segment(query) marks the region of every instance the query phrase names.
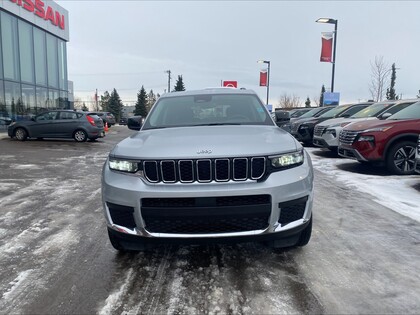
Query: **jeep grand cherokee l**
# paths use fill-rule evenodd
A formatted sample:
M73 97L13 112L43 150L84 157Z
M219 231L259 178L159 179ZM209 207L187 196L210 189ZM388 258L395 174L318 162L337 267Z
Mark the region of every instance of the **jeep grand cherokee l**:
M140 250L158 243L181 242L264 241L275 247L306 245L310 239L312 226L313 173L310 157L295 138L276 126L262 102L253 91L217 88L204 90L168 93L160 97L145 120L139 132L117 144L110 153L104 165L102 177L102 199L111 244L118 250Z
M361 162L376 162L385 163L389 171L394 174L405 175L414 174L415 166L415 152L417 144L417 138L420 131L420 102L417 102L391 116L387 119L382 121L366 121L358 123L354 123L347 126L340 132L338 152L340 156L355 159Z

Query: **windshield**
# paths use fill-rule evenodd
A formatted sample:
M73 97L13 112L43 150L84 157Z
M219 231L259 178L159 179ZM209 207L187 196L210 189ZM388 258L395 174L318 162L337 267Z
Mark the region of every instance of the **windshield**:
M389 116L388 120L395 120L414 119L420 119L420 102L418 102L401 110L390 117Z
M323 108L315 108L305 113L298 118L307 118L312 117L319 112L323 110Z
M319 116L319 117L324 118L332 118L339 114L345 110L352 105L340 105Z
M146 119L143 130L159 128L211 125L274 125L273 121L266 109L259 99L254 95L226 94L215 95L205 94L200 95L178 96L163 98L159 99Z
M385 104L377 103L379 104L374 104L362 110L351 116L351 118L358 118L375 117L379 114L385 109L391 106L396 103L389 103Z
M299 109L292 111L290 115L291 118L294 118L301 117L306 113L311 110L309 109Z

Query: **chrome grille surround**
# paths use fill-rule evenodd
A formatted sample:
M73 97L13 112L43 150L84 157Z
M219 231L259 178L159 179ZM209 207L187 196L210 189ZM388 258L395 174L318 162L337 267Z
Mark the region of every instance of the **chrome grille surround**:
M358 131L354 131L348 130L343 129L340 133L339 136L339 142L342 144L348 145L352 145L355 139L358 134Z
M321 137L323 133L324 133L327 128L328 127L322 126L317 126L319 125L315 126L314 131L314 136L317 136Z
M142 162L144 178L151 183L177 183L175 182L188 183L199 182L199 183L222 182L234 181L259 180L266 174L267 166L267 157L246 157L244 158L228 158L206 159L160 160L146 160Z

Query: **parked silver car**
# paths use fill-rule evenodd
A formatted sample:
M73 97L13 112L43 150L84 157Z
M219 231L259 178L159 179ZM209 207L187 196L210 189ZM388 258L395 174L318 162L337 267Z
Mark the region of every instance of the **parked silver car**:
M24 120L16 122L12 122L8 127L8 135L12 138L16 138L17 140L24 141L28 138L72 138L78 142L83 142L88 139L93 140L105 136L103 123L102 119L95 115L84 112L78 112L71 110L51 110L42 113L29 120Z
M268 241L273 247L294 246L304 246L309 242L312 227L313 171L310 158L299 142L286 132L277 127L259 98L254 91L217 88L205 90L169 93L161 96L147 117L140 131L115 146L104 165L102 177L102 200L111 243L116 250L140 250L157 243L180 242L193 243L211 241ZM129 129L134 125L128 122Z

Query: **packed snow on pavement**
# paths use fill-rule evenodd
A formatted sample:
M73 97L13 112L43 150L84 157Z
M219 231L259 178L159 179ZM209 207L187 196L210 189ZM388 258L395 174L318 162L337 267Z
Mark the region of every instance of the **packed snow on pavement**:
M343 183L354 189L367 194L366 198L373 198L374 201L416 221L420 222L420 175L402 176L394 175L390 175L383 169L369 165L365 166L354 160L334 157L332 153L316 148L305 148L311 155L314 168L319 171L334 177L338 181ZM369 174L362 172L368 170Z

